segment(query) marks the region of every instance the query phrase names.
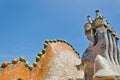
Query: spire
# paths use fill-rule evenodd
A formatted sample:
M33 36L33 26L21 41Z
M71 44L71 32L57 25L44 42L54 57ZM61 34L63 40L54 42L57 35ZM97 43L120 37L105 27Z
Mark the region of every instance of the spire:
M88 15L87 18L88 23L92 23L92 21L90 17L90 15Z
M103 18L103 17L99 12L99 10L96 10L96 18L101 17L99 18Z

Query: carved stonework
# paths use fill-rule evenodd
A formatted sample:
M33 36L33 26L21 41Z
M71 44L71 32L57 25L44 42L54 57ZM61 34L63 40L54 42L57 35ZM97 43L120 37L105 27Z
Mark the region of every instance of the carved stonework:
M116 77L120 76L120 64L119 55L120 55L118 43L117 44L119 37L118 39L118 35L114 32L115 31L111 29L111 27L105 18L100 14L98 10L96 12L96 17L91 24L92 28L89 32L85 30L86 35L88 39L90 42L90 44L83 54L82 59L82 61L86 67L85 68L85 80L92 80L92 78L96 80L100 78L101 79L105 80L111 77L111 80L116 78ZM87 24L90 22L88 21L89 22L85 24ZM86 25L85 26L86 28Z

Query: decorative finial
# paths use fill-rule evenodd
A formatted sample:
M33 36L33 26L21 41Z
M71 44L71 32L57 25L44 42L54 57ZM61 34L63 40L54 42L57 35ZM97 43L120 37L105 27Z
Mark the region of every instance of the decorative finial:
M96 10L96 13L99 13L99 10Z
M42 50L43 55L46 51L46 49L42 49Z
M7 62L3 62L1 66L3 67L1 68L3 68L7 67L9 63Z
M19 61L17 59L13 59L12 62L14 64L15 64Z
M37 56L41 57L42 56L42 52L37 54L39 55Z
M99 18L103 18L103 17L99 12L99 10L94 11L96 12L96 18L101 17Z
M20 61L23 62L25 62L25 58L24 57L20 57Z
M44 48L46 48L48 44L46 43L44 43Z
M92 21L90 17L90 15L88 15L87 18L88 23L92 23Z
M25 67L28 67L29 65L29 63L27 62L25 62Z
M29 65L29 69L32 70L33 69L33 65Z
M37 62L41 59L40 58L38 55L36 58L36 62Z
M87 18L90 18L90 15L88 15Z
M36 62L34 62L33 65L35 67L39 64Z

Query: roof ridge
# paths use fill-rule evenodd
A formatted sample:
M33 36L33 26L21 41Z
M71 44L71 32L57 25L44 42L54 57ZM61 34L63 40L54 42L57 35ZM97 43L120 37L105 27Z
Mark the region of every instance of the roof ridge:
M37 66L39 61L41 57L45 54L47 46L50 44L48 43L54 43L59 42L64 43L71 47L73 50L79 57L80 59L79 53L75 50L71 44L66 41L58 39L59 40L45 40L44 47L41 52L38 53L36 57L36 61L31 64L33 65L31 65L26 61L24 57L20 57L18 61L18 59L15 59L11 60L11 63L5 62L4 61L1 65L1 68L4 68L12 64L17 64L19 62L23 62L25 67L29 69L30 70L31 70Z

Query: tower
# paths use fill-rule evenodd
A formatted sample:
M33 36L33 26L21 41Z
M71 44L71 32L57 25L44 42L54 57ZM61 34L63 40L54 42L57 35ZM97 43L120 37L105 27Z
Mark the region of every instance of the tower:
M94 20L91 20L89 15L88 17L87 15L87 22L84 27L85 31L85 36L86 34L88 41L89 39L89 45L88 47L83 54L82 59L83 64L84 62L85 68L85 76L86 80L92 80L93 76L94 78L97 77L101 76L106 77L111 76L111 75L115 77L116 75L119 76L120 74L120 72L117 70L120 70L120 62L119 58L120 52L119 48L118 43L119 38L116 32L112 29L110 24L106 19L104 16L99 13L99 10L96 10L96 16ZM106 61L106 64L103 62ZM109 66L108 68L106 67ZM104 73L105 71L105 75ZM103 72L100 72L101 71Z

